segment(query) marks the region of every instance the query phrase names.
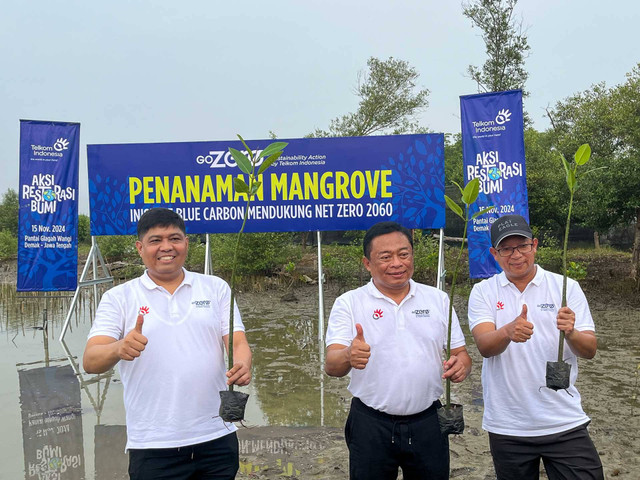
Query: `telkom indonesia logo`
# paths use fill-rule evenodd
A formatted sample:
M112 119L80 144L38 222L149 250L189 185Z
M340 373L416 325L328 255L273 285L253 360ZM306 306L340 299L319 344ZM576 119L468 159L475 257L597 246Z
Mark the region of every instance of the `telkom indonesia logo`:
M372 316L374 320L375 320L379 319L383 317L383 311L380 309L376 309L373 314Z
M139 314L144 316L150 312L150 310L148 306L141 306L139 310Z
M498 113L495 119L495 120L498 125L502 125L510 120L511 112L507 109L503 109L498 112Z
M504 308L504 303L500 301L498 301L496 306L497 308L497 310L503 310Z
M69 141L64 138L60 138L55 141L53 148L57 151L60 152L68 149Z

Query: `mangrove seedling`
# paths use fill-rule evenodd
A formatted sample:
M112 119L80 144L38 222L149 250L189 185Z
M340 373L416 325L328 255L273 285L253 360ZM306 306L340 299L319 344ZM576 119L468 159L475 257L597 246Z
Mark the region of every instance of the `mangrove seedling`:
M492 209L494 207L487 207L477 212L469 219L469 212L470 206L475 202L479 194L479 179L475 178L468 182L464 189L457 183L453 182L459 189L461 194L461 199L465 206L464 210L454 201L445 194L445 201L450 210L464 221L464 227L462 240L459 252L454 267L449 298L448 325L446 355L446 359L449 360L451 355L451 333L452 325L453 305L458 269L467 235L467 229L469 220L474 219ZM463 406L459 404L451 404L451 380L447 377L446 382L445 407L438 409L438 414L442 434L462 434L464 429Z
M282 142L275 142L268 145L265 149L253 151L249 148L242 137L237 135L245 149L247 154L230 147L229 151L242 173L248 176L248 182L245 182L244 177L240 175L234 179L234 191L238 194L246 195L246 204L243 221L237 235L232 265L231 282L231 293L229 317L228 364L228 370L234 366L233 343L235 291L236 272L238 252L242 236L247 221L250 203L262 185L261 174L279 158L288 143ZM245 408L249 395L241 392L234 391L232 383L227 390L219 392L221 400L219 415L226 422L243 421Z
M567 219L565 230L562 260L563 268L562 307L567 307L567 301L566 295L567 287L567 250L571 216L574 196L577 186L577 167L585 164L590 159L591 151L589 144L584 144L579 147L574 156L574 160L570 165L562 154L561 157L566 175L566 180L570 194ZM546 386L555 391L569 388L570 384L570 373L571 365L563 361L563 355L565 339L565 335L564 331L560 331L559 338L557 362L547 362L546 367Z

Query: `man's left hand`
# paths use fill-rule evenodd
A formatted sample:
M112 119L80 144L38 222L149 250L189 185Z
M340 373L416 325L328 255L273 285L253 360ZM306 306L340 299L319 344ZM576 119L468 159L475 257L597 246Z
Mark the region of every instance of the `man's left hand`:
M452 382L457 383L462 382L466 378L468 371L463 362L455 355L451 355L450 359L444 362L443 366L444 370L443 379L450 378Z
M245 386L249 384L251 379L251 371L249 366L242 361L237 361L229 371L227 371L226 375L228 379L227 381L227 385L232 385Z
M574 331L575 319L575 314L569 307L563 307L558 310L557 319L557 328L565 333L566 336L568 336Z

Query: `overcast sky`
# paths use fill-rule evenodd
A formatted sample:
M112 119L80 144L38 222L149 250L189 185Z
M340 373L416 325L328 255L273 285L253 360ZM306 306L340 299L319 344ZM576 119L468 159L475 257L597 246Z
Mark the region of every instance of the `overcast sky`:
M486 59L480 33L462 13L461 2L437 0L248 0L240 2L139 0L131 1L4 0L0 15L0 161L4 170L0 178L0 194L18 186L19 119L72 121L81 123L80 213L87 213L86 145L100 143L163 142L235 139L236 132L246 139L267 138L271 130L282 138L299 138L318 128L326 128L332 118L356 110L358 100L353 93L359 71L365 71L368 57L394 57L408 61L420 74L419 85L430 90L429 107L420 117L421 124L436 132L460 132L459 95L478 93L475 85L465 74L468 64L481 66ZM548 128L543 109L600 81L618 85L639 61L640 2L636 0L582 1L520 0L517 11L527 29L530 53L525 65L530 74L526 87L531 94L524 104L538 130Z

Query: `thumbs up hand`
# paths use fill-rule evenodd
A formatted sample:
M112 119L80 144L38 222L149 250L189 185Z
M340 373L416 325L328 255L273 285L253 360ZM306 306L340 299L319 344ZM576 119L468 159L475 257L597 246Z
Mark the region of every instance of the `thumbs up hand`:
M361 324L355 324L357 334L354 338L350 347L349 348L350 363L353 368L361 370L365 368L371 355L370 351L371 347L366 342L364 336L363 329Z
M118 352L120 358L127 361L131 361L140 356L141 352L145 349L146 344L148 343L148 339L143 335L142 331L144 320L144 315L139 314L134 328L122 339Z
M512 342L523 343L530 339L533 334L534 325L527 320L527 305L524 304L520 315L513 321L507 325L507 334Z

